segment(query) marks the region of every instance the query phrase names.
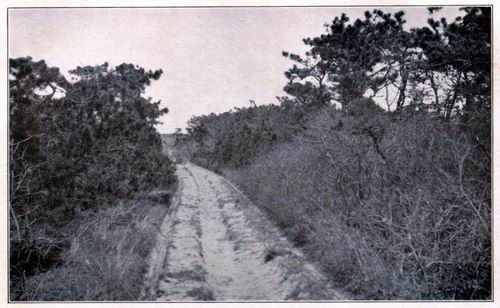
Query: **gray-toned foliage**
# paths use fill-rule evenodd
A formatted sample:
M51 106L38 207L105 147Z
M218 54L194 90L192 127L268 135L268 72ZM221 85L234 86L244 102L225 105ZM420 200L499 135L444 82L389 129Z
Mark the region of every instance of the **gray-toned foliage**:
M428 119L426 115L414 116L392 123L387 115L380 115L377 121L387 127L377 150L371 136L357 133L372 124L362 124L354 118L333 113L318 116L306 133L296 137L294 142L279 145L267 154L259 156L250 165L227 173L290 234L290 238L298 239L309 255L316 260L332 275L332 279L357 298L400 299L468 299L489 298L491 290L490 186L489 173L489 161L465 134L447 124ZM339 130L331 126L341 120L345 126Z

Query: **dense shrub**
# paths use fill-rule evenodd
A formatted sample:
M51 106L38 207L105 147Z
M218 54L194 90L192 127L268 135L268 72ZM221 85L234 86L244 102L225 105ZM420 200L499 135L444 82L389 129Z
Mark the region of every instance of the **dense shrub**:
M223 167L238 167L248 164L257 154L267 151L272 145L284 140L291 140L296 133L307 128L306 123L310 112L314 108L292 104L284 104L280 106L272 105L255 106L248 108L242 108L216 115L212 114L205 116L193 117L189 122L188 132L187 136L178 135L178 145L190 144L190 155L191 159L202 165L218 171Z
M332 111L320 115L312 122L306 134L301 134L294 142L280 144L267 154L260 156L248 166L228 173L258 205L264 208L295 240L299 239L308 254L328 271L336 282L356 297L384 299L483 299L491 296L490 180L489 175L490 161L456 125L431 119L425 114L404 115L399 120L386 113L351 116Z
M159 107L159 103L143 97L145 87L160 77L161 71L147 71L131 64L123 64L111 69L108 64L92 67L79 67L72 71L73 81L67 81L57 68L50 68L42 61L35 62L28 58L10 59L9 75L10 91L10 231L10 264L11 282L23 280L28 276L45 271L58 264L63 263L63 254L70 246L69 237L77 226L74 219L84 210L101 208L114 204L118 198L130 197L139 192L143 192L159 187L168 188L175 184L174 167L170 160L162 153L160 137L154 127L159 116L168 111ZM13 298L19 295L13 290Z
M302 109L304 122L300 123L274 121L274 131L288 132L269 144L267 139L248 142L251 136L240 132L247 110L219 115L211 115L198 135L178 136L187 145L196 136L198 146L212 143L213 147L205 147L205 153L195 152L194 161L203 163L209 161L207 166L228 176L236 183L285 230L289 237L328 272L339 287L358 298L389 299L483 299L491 297L491 219L490 156L477 141L474 130L462 125L460 116L450 120L431 116L428 111L409 108L396 113L388 113L368 99L361 99L350 103L344 111L326 106ZM286 108L276 108L274 113L261 114L260 118L280 118L277 113L287 113ZM235 164L233 159L245 155L246 160ZM224 150L228 151L228 156L218 155Z

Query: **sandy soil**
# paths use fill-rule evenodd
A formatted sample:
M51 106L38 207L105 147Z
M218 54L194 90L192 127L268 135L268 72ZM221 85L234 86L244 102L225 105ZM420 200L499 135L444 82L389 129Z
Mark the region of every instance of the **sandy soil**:
M177 173L180 180L180 187L174 203L174 210L163 223L157 245L151 256L150 265L143 294L146 300L169 301L206 301L210 300L225 301L253 301L266 300L270 301L293 300L335 300L341 297L328 283L320 271L310 263L306 261L300 251L292 245L255 205L250 202L236 187L222 177L210 171L190 163L179 164Z

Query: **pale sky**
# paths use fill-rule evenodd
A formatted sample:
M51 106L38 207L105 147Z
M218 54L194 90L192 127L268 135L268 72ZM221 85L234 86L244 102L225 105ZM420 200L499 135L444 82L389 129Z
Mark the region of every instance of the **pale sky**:
M49 66L59 67L63 73L78 66L102 64L107 61L112 65L118 65L124 62L136 64L148 69L162 69L165 74L147 90L147 95L161 101L171 111L160 120L164 123L157 128L162 133L171 133L177 127L184 128L190 116L228 111L234 107L250 106L249 100L253 99L258 104L276 103L275 97L283 95L282 89L287 81L283 74L293 63L281 55L282 50L301 54L307 50L302 41L306 37L313 37L325 33L323 25L344 12L354 21L366 11L374 8L316 7L303 8L211 8L73 9L9 9L9 54L10 58L30 56L35 60L44 59ZM406 11L407 28L425 25L429 16L425 7L384 7L383 12ZM445 16L450 20L459 15L458 7L446 7L433 17Z

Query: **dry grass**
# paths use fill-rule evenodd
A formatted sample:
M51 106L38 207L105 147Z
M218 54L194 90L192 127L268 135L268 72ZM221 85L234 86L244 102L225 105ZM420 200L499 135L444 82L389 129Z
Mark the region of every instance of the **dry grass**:
M26 280L24 294L20 300L37 301L41 300L48 301L108 301L125 300L130 301L139 300L143 277L147 269L147 257L155 243L158 232L158 227L168 210L167 205L148 201L146 197L132 201L121 202L112 207L94 212L86 211L73 222L79 224L78 231L71 236L71 247L65 256L65 263L59 267L31 277Z

